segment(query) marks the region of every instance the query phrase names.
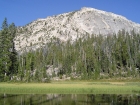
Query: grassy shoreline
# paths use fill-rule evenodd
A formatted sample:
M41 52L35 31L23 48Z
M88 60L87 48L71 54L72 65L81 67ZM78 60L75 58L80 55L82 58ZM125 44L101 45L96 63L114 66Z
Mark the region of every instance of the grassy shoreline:
M127 94L140 93L140 82L88 82L64 81L59 82L43 83L0 83L0 93L13 94L47 94L51 93L62 94Z

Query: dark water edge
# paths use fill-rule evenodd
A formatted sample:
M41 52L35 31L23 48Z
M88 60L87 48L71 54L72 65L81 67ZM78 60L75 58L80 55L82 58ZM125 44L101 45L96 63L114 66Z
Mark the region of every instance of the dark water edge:
M140 105L140 94L107 94L24 94L20 95L12 94L0 94L0 105Z

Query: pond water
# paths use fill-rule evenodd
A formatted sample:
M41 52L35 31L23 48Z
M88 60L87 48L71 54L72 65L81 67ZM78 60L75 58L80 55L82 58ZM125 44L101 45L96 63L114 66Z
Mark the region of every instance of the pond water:
M124 95L118 94L29 94L21 94L23 95L17 94L0 94L0 105L140 105L140 94L130 94Z

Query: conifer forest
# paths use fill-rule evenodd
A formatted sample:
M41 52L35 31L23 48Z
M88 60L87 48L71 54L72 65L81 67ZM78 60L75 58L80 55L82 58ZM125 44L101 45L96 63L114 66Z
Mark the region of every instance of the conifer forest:
M30 49L26 51L26 47L23 52L16 51L14 43L14 39L16 36L16 30L17 28L14 23L8 25L6 17L2 24L0 32L0 81L12 81L35 82L45 82L52 79L52 78L57 77L61 80L64 75L67 77L70 77L70 79L91 80L101 79L124 78L140 78L140 34L135 33L135 31L127 32L124 30L120 30L117 34L101 35L89 35L88 32L86 36L78 38L77 40L73 42L70 40L66 42L62 42L59 38L54 38L48 43L42 47L35 50ZM48 71L51 66L53 70L51 76Z

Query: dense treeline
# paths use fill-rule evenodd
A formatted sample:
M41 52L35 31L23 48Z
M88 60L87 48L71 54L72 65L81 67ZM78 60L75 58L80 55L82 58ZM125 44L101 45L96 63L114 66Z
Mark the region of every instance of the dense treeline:
M114 78L124 78L128 77L133 78L139 78L140 74L140 34L136 34L133 30L130 34L124 30L118 32L118 34L104 36L102 35L91 35L91 36L87 34L84 38L80 38L73 42L69 41L65 42L62 42L58 39L54 38L51 42L44 46L34 51L31 48L29 52L25 50L17 55L14 48L13 37L9 40L10 39L3 39L3 41L8 40L12 43L6 47L0 47L0 53L2 57L0 59L0 80L3 81L5 77L8 77L9 79L29 82L34 81L38 82L43 80L44 82L50 78L57 77L61 79L64 75L67 77L83 79L91 79ZM13 34L10 30L11 25L7 28L2 28L0 35L1 37L5 35L5 38L9 38L6 36L14 36L14 31ZM54 68L51 73L51 74L47 72L50 71L50 67ZM6 42L1 42L3 46L7 44ZM7 53L3 52L7 50ZM6 35L6 30L8 31ZM1 50L4 48L6 50ZM11 49L13 50L8 50ZM17 63L18 60L18 65Z
M6 81L11 80L13 76L17 74L18 71L17 66L18 68L17 55L14 44L14 40L16 32L16 27L14 23L13 23L9 25L8 25L6 17L3 22L2 27L1 26L2 30L0 32L0 81Z
M62 78L63 75L65 75L72 78L78 77L81 79L98 79L107 78L124 77L139 78L140 70L140 35L133 32L132 30L131 35L123 30L116 35L110 35L106 36L100 35L97 36L93 35L91 36L87 35L87 37L78 39L73 44L69 41L65 43L59 41L59 39L53 39L56 41L46 45L46 46L35 51L30 51L23 54L19 56L19 73L21 77L21 81L24 77L30 81L36 80L41 81L42 78L47 78L50 76L46 73L46 69L47 71L49 66L53 65L53 69L58 68L59 73L58 71L57 76L54 71L51 77L58 77Z

